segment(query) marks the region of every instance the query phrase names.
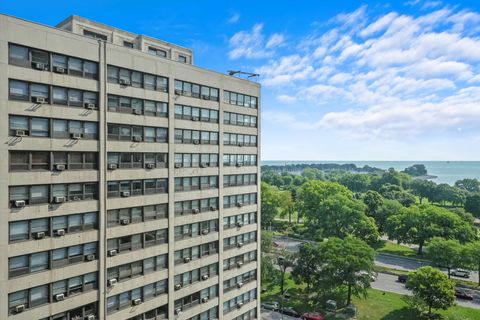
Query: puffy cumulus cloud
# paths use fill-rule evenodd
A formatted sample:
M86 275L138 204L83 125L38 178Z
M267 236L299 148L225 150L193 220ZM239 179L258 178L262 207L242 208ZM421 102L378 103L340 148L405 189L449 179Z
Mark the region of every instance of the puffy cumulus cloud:
M228 55L232 59L245 58L252 59L265 58L270 57L275 53L275 49L283 45L285 41L284 35L277 33L273 34L267 38L263 33L263 24L255 24L250 31L240 31L236 33L230 38L229 43L230 50Z
M399 138L462 128L480 128L480 14L473 11L447 7L443 8L438 4L431 2L410 1L410 5L418 5L426 8L416 15L385 11L379 16L372 16L369 9L363 6L351 13L343 13L334 18L322 29L312 29L311 33L297 40L297 45L292 47L292 52L274 56L265 64L256 68L256 72L261 73L263 85L270 90L277 90L282 93L276 95L278 101L302 106L302 112L310 112L311 116L304 117L308 121L299 121L294 113L282 116L280 121L272 115L265 118L287 126L320 129L336 130L350 137L381 137ZM289 36L289 43L296 41Z

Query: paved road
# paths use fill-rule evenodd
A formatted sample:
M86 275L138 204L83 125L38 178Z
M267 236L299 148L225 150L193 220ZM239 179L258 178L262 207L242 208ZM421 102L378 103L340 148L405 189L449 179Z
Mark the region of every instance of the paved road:
M400 270L411 271L415 270L420 267L424 266L429 264L413 259L411 259L389 255L377 254L375 258L375 264L381 266ZM298 252L298 247L306 241L299 240L291 238L285 237L274 236L273 241L278 244L280 248L284 248L289 251L294 252ZM452 276L453 278L471 281L478 284L478 280L479 276L477 271L472 271L469 279ZM447 269L440 269L446 274L447 274Z
M405 295L411 295L410 291L406 289L404 284L397 282L397 276L382 273L378 273L376 280L372 284L372 288L377 289L383 291L397 293ZM469 291L474 295L474 300L472 301L457 299L457 304L463 306L471 308L480 309L480 292L471 290L473 291Z
M281 320L282 318L282 314L278 313L278 312L262 309L261 312L261 319L264 320ZM290 317L290 316L283 315L283 319L284 320L298 320L299 318Z

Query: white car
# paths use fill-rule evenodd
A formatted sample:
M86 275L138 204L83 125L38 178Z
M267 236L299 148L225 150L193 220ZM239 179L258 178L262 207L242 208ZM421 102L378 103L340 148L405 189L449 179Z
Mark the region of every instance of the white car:
M460 269L455 269L451 271L450 274L451 275L458 277L469 278L470 276L470 272L468 270Z

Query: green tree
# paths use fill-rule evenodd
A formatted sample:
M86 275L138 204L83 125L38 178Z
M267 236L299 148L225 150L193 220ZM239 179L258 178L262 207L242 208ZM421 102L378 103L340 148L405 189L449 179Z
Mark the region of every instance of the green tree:
M454 205L464 205L467 195L465 190L455 187L453 187L447 184L438 184L436 190L434 198L435 201L444 205L448 202L452 203Z
M416 201L415 197L411 194L403 189L401 186L387 183L381 187L379 191L381 195L387 199L399 201L402 205L407 206L413 205Z
M305 168L302 173L301 175L306 178L312 180L316 179L317 180L324 180L325 178L323 172L318 169L314 168Z
M339 180L340 183L345 186L353 192L360 193L366 192L369 188L370 184L370 178L367 174L362 174L346 173L341 176Z
M424 164L415 164L411 166L406 168L404 171L406 173L410 175L411 176L416 177L420 176L427 175L427 170Z
M279 283L280 287L280 291L282 295L284 294L285 290L285 278L287 270L292 267L294 262L294 258L293 254L285 250L284 250L281 255L277 259L277 265L279 266L281 275Z
M455 182L455 186L459 188L463 189L471 193L473 193L480 192L480 182L478 179L474 179L467 178L460 180L459 180Z
M273 245L273 241L272 236L273 238L273 233L269 231L264 230L261 234L261 252L263 253L267 253L271 252Z
M415 179L411 182L410 187L411 189L413 194L419 197L420 203L422 203L423 199L427 198L428 199L433 199L436 191L436 185L433 181L420 179Z
M343 288L342 292L346 292L346 305L350 304L352 295L358 297L366 297L371 282L375 278L374 265L374 250L364 242L353 237L348 237L342 240L338 238L331 238L317 245L317 256L315 272L313 278L313 289L319 294Z
M375 217L376 214L380 207L383 205L384 201L383 197L377 192L372 190L368 190L370 191L367 191L363 198L363 201L367 207L366 213L370 216Z
M307 291L310 291L314 275L318 266L318 255L319 253L318 246L312 243L308 242L301 245L297 254L296 255L296 259L293 266L292 275L293 278L297 284L305 283L307 286Z
M271 186L267 183L262 181L261 184L261 221L263 226L266 227L271 226L276 215L278 210L278 200L277 191Z
M282 218L288 215L290 224L294 208L294 204L291 191L286 190L284 191L279 191L277 194L278 203L279 209L279 214Z
M458 267L462 265L463 256L462 253L462 247L458 240L445 240L445 239L436 237L430 240L426 248L428 256L434 265L441 267L446 268L448 272L448 276L450 279L450 272L452 268Z
M466 198L465 205L464 207L466 211L472 213L476 218L480 217L480 193L475 193L475 194L467 196Z
M470 268L477 270L480 275L480 241L475 241L466 244L463 249L463 254L466 259L466 263L470 266ZM478 284L480 287L480 276L478 280Z
M456 214L446 209L431 205L421 205L402 209L399 214L391 216L387 219L386 230L389 238L398 240L399 242L417 244L418 246L418 253L422 254L424 244L429 240L435 237L441 237L447 239L456 239L463 243L471 241L476 238L476 233L472 225L462 219Z
M273 257L265 255L262 255L261 260L261 280L262 284L270 284L274 282L276 278L276 275L279 271L274 268Z
M334 237L343 238L348 235L353 235L372 243L378 240L379 235L373 218L367 217L365 213L366 207L362 202L354 199L352 192L345 187L337 183L331 182L317 181L308 181L300 188L297 198L297 204L300 212L309 220L311 230L317 234L319 238Z
M374 190L378 190L383 186L387 184L391 184L399 186L403 188L408 188L409 184L412 179L408 174L399 172L395 170L391 167L390 169L382 173L378 178L379 179L373 179L372 182L372 186L376 189Z
M386 226L388 218L395 215L399 214L403 208L402 204L396 200L384 199L383 203L378 209L375 213L373 217L376 223L378 229L381 234L384 234L386 231Z
M425 303L428 308L429 315L432 315L432 309L441 309L445 310L454 305L455 299L454 286L452 281L442 272L430 266L426 266L418 269L410 274L405 287L412 290L414 296Z

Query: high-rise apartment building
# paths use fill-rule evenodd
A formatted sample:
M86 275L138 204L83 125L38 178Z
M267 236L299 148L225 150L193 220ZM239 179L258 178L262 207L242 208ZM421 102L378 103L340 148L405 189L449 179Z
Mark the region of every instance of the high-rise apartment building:
M259 313L258 289L260 260L259 221L259 168L260 86L256 83L195 67L191 50L146 36L133 34L76 16L70 17L54 28L0 14L0 319L58 320L62 319L150 319L255 319Z

